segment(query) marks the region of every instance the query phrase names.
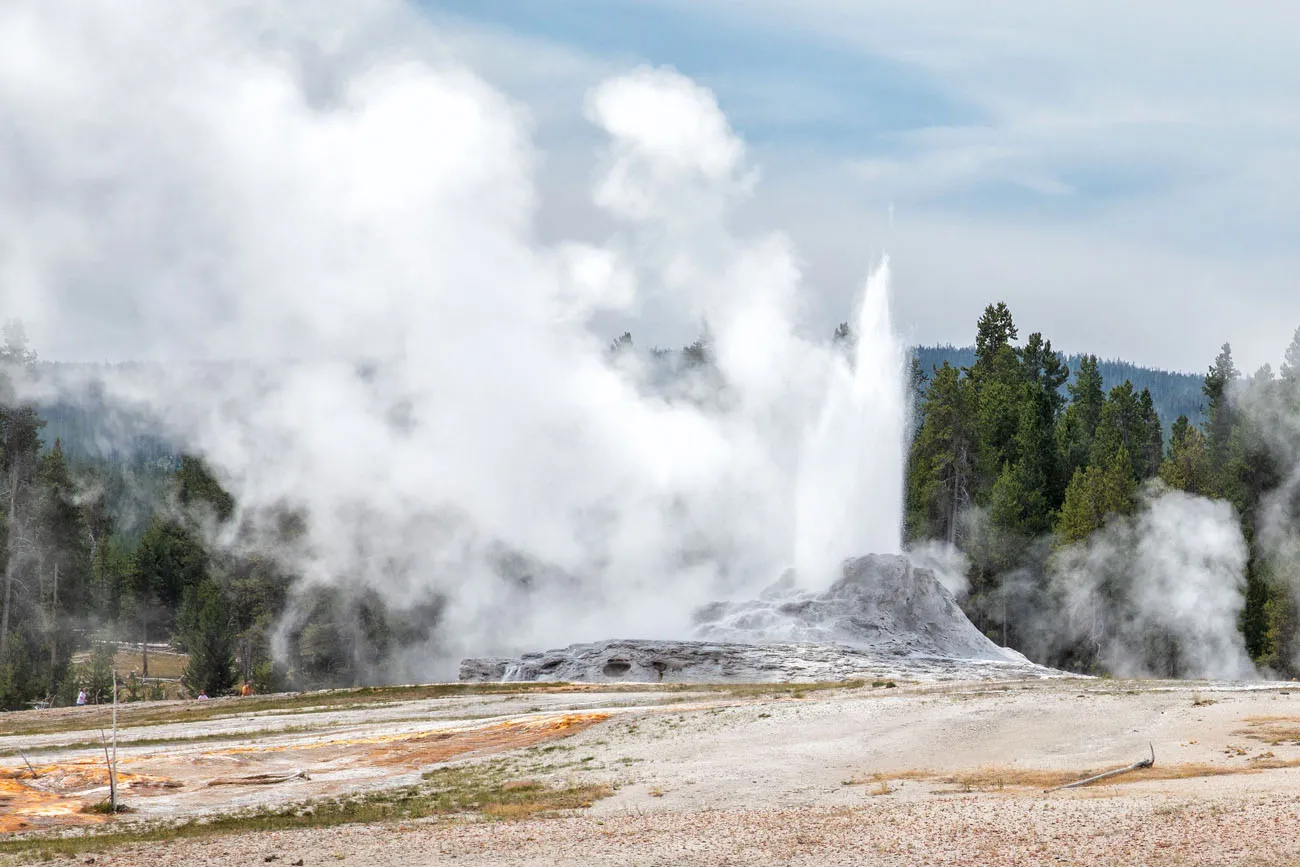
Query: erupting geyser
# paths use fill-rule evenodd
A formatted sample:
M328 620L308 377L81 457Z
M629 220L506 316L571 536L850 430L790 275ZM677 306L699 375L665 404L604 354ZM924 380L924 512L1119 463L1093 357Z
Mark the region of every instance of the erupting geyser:
M823 584L835 577L840 562L865 553L893 554L901 550L907 404L904 382L905 350L894 333L890 315L890 264L886 257L868 280L856 321L856 341L847 357L834 359L830 367L824 407L805 440L796 488L795 567L803 580Z
M800 444L798 465L792 480L794 498L793 568L752 599L708 604L694 611L693 641L611 639L512 658L470 658L462 661L459 678L470 681L720 681L828 680L890 676L924 679L1049 676L1054 673L991 641L972 624L933 573L910 562L901 552L906 426L909 406L904 383L904 350L894 333L890 317L888 257L868 278L848 351L827 358L823 401Z

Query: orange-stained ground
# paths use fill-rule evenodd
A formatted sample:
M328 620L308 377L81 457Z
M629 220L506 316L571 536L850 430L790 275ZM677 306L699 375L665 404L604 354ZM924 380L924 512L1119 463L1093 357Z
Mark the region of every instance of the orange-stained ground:
M118 792L138 807L143 799L161 795L180 795L202 789L218 778L228 783L231 766L249 770L262 767L269 758L280 771L287 760L309 774L317 768L362 767L418 771L465 755L481 756L534 746L576 734L609 718L607 713L571 713L412 733L314 739L287 744L220 746L181 756L171 755L164 748L150 754L119 757L119 768L132 767L132 772L118 771ZM101 822L104 817L84 810L108 798L108 773L102 756L87 756L28 767L0 769L0 834Z

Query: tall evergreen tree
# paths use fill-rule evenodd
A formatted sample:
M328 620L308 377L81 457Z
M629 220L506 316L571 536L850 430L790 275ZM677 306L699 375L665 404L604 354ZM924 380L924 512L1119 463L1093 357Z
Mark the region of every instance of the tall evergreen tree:
M980 502L987 502L995 482L1006 467L1014 464L1017 458L1017 436L1020 425L1019 414L1023 377L1020 359L1012 342L1018 334L1010 311L1004 302L987 306L977 325L975 361L969 371L977 422L977 460L979 484L978 493Z
M1203 392L1207 399L1205 430L1207 447L1213 471L1221 475L1226 469L1230 455L1230 446L1235 420L1235 415L1230 398L1230 393L1240 375L1233 362L1230 344L1225 343L1205 378Z
M49 649L48 676L51 694L62 680L74 646L75 636L72 625L83 621L89 612L90 603L91 565L86 524L60 443L56 441L52 450L42 459L39 472L39 497L36 516L39 572L43 589L43 608L48 612L46 641Z
M188 529L178 522L161 518L156 520L143 537L137 550L129 580L129 588L140 638L143 646L142 677L148 677L148 644L151 638L167 634L186 589L202 583L208 578L209 558L203 546Z
M961 376L958 370L945 363L934 375L926 392L923 421L912 445L908 481L908 534L910 538L942 538L951 543L957 542L960 511L971 502L976 481L975 474L976 433L972 408L972 394L969 381Z
M209 509L216 519L223 522L229 519L233 513L235 505L234 499L219 483L206 463L200 458L190 455L183 455L176 475L178 498L181 506L193 513L200 510Z
M18 405L6 401L0 408L0 505L4 515L4 543L0 555L4 557L3 597L0 603L0 658L6 652L16 620L15 611L34 601L22 591L36 583L24 578L24 571L30 569L38 552L34 514L42 421L31 407Z
M1126 382L1111 389L1102 408L1090 455L1090 466L1109 467L1114 464L1117 454L1122 452L1129 468L1129 476L1135 481L1142 477L1133 456L1138 455L1145 449L1148 439L1148 427L1140 399L1135 395L1131 382Z
M1093 441L1106 397L1096 356L1084 356L1080 362L1074 381L1067 387L1070 399L1061 422L1060 434L1063 468L1065 478L1073 478L1075 471L1089 463Z
M1068 543L1082 541L1102 526L1111 515L1131 513L1135 504L1136 486L1132 474L1132 463L1126 451L1121 447L1108 455L1106 464L1094 464L1077 470L1066 492L1057 527L1059 538Z
M1030 335L1021 353L1022 367L1028 380L1037 385L1048 398L1054 418L1064 409L1065 397L1061 392L1061 388L1069 379L1070 371L1061 354L1052 350L1051 340L1044 340L1041 333L1035 333Z
M1139 478L1144 480L1158 476L1164 456L1163 427L1149 390L1144 388L1139 398L1139 410L1144 428L1144 434L1138 448L1137 470Z
M193 695L205 690L211 697L229 693L236 682L235 659L235 639L230 608L219 587L211 581L205 581L187 588L180 620L185 625L184 642L189 654L189 660L182 677L183 684Z
M1205 496L1210 495L1213 485L1213 478L1204 436L1200 429L1190 424L1187 416L1180 416L1172 426L1169 453L1161 465L1159 477L1171 487L1193 494Z
M1300 328L1297 328L1292 340L1285 352L1284 362L1280 370L1280 379L1287 383L1295 384L1300 382Z

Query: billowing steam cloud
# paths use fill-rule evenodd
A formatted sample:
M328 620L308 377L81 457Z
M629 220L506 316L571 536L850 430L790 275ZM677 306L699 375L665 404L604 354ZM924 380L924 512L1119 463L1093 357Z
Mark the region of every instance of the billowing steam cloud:
M6 314L24 317L37 347L105 346L120 357L170 360L164 374L113 376L110 393L155 411L179 440L209 458L254 523L271 508L288 508L307 516L305 539L279 551L302 577L299 587L343 583L376 589L395 606L441 610L438 645L418 651L425 676L466 650L486 652L600 637L679 634L693 604L773 578L795 561L815 580L842 556L899 547L903 452L902 353L890 334L886 274L878 275L864 303L853 361L798 332L801 285L795 253L783 235L736 238L726 217L757 180L742 144L709 92L668 69L641 69L593 89L585 113L608 138L592 198L621 226L609 243L542 245L534 234L536 154L524 111L440 51L440 36L403 4L381 0L318 3L138 2L128 15L111 2L13 0L0 8L0 279ZM708 388L692 389L686 375L668 396L653 361L635 352L610 361L607 340L589 326L601 310L634 311L649 297L709 331ZM843 450L871 457L847 483Z
M1146 492L1141 508L1133 518L1115 518L1085 543L1059 552L1048 569L1053 591L1063 603L1062 618L1046 627L1039 640L1093 642L1106 670L1125 676L1153 675L1234 679L1253 677L1255 673L1236 623L1244 604L1245 570L1248 554L1237 517L1230 504L1157 487Z
M1078 671L1104 671L1123 676L1241 679L1258 676L1237 623L1245 603L1248 549L1237 513L1230 503L1171 489L1154 480L1140 490L1138 507L1132 516L1115 515L1084 541L1063 546L1055 536L1015 542L1014 566L996 576L996 589L968 603L978 624L983 617L1006 626L1007 632L992 634L1034 659ZM964 591L965 559L945 543L929 543L912 556L934 569L958 596ZM962 518L975 557L994 562L1006 543L982 509L972 508Z
M1243 414L1262 441L1273 462L1278 484L1260 502L1255 543L1262 554L1267 575L1289 598L1291 609L1289 618L1278 618L1278 634L1273 635L1279 662L1300 669L1300 604L1300 333L1299 329L1281 369L1281 377L1274 381L1269 370L1245 382L1238 381L1231 395L1235 408Z

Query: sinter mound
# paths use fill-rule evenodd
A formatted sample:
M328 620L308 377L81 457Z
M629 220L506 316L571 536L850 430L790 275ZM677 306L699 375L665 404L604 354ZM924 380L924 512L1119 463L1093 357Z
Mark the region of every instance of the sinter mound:
M518 659L472 658L460 663L461 681L704 682L739 680L755 682L840 680L858 678L954 679L1053 675L1054 671L1035 665L1015 651L997 646L974 626L932 572L896 555L870 555L845 562L842 576L823 594L798 589L791 572L762 592L759 599L740 603L718 602L696 611L694 641L612 640L523 655Z

